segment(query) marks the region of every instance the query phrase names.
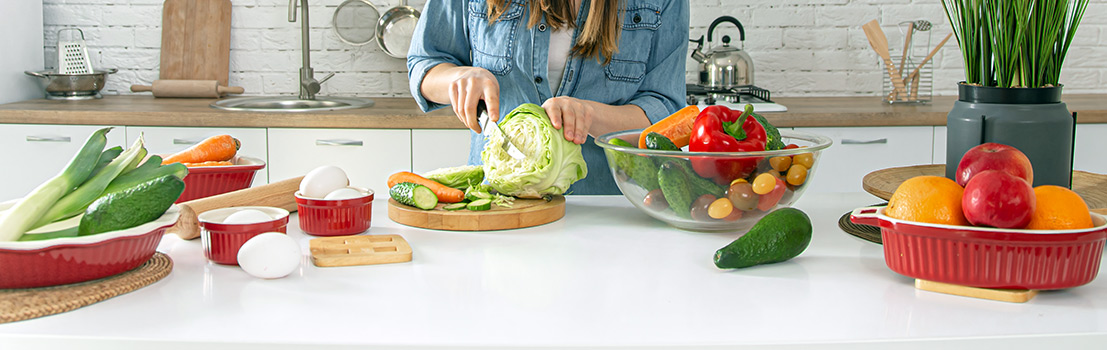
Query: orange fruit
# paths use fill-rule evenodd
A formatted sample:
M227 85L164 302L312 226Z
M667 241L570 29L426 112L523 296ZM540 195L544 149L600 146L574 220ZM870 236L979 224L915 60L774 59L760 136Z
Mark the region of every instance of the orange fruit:
M1051 185L1043 185L1035 188L1036 208L1026 229L1045 230L1080 229L1091 228L1093 225L1089 210L1085 202L1078 194L1071 190L1063 187Z
M935 176L916 176L901 183L892 196L883 214L893 218L910 221L952 225L969 225L962 211L962 202L963 188L954 181L945 177Z

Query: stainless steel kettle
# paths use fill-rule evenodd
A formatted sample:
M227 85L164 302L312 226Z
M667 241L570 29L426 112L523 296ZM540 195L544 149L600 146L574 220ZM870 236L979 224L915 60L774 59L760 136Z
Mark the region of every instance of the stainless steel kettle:
M693 51L691 57L699 63L699 85L706 88L715 89L725 89L745 85L754 85L754 68L752 58L740 48L730 46L731 39L728 35L721 38L722 46L711 48L710 46L713 42L713 33L717 26L723 23L733 23L739 29L740 40L744 49L745 34L743 26L738 20L730 16L723 16L714 20L707 30L707 42L709 49L706 53L702 51L704 44L704 36L690 42L697 43L697 47Z

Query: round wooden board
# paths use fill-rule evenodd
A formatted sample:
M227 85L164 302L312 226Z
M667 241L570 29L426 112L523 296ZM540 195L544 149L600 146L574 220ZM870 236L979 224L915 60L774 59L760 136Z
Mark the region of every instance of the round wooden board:
M535 226L557 221L565 215L565 197L556 195L552 200L548 201L541 199L516 199L511 209L493 205L489 211L472 211L466 210L448 211L442 208L445 204L440 204L433 210L423 210L401 204L392 199L388 200L388 217L395 222L410 226L431 229L457 231L482 231L515 229Z
M884 200L889 200L900 183L912 177L922 175L945 176L945 164L932 164L930 165L921 165L883 169L869 173L863 179L863 186L864 190ZM1103 213L1107 212L1107 175L1098 174L1075 170L1073 174L1072 189L1084 199L1090 209Z

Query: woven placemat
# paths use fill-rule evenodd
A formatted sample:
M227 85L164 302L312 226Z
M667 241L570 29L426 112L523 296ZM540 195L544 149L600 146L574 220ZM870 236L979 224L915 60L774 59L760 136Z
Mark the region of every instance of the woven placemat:
M117 275L91 281L58 286L23 289L0 289L0 323L20 321L69 311L115 297L138 289L153 283L167 276L172 269L173 261L164 253L156 253L151 259L136 269Z
M854 223L849 219L853 211L843 214L838 221L839 228L846 233L873 243L882 244L881 231L880 227ZM874 204L873 206L884 206L888 203Z

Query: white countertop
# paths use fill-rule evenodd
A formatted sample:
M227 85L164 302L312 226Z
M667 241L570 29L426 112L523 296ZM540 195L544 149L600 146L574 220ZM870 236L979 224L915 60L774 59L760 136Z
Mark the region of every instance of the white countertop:
M238 267L209 264L203 256L200 240L184 241L167 235L158 249L171 255L176 266L168 277L140 290L67 313L0 325L0 349L51 348L141 349L230 348L260 349L387 348L628 348L646 346L713 348L803 349L818 345L830 348L868 349L975 348L1101 348L1107 341L1107 279L1100 278L1083 287L1042 293L1026 305L959 297L915 290L911 279L892 272L884 264L881 246L847 235L836 226L838 217L849 210L880 201L873 196L858 194L809 194L796 205L810 215L815 227L812 243L802 255L788 262L730 271L718 270L712 263L712 253L736 238L736 234L708 234L676 230L639 212L622 196L570 196L565 219L530 229L477 233L422 230L388 221L384 200L375 202L371 234L401 234L415 250L412 263L322 269L312 265L306 249L309 237L300 232L294 216L287 232L301 244L305 255L301 268L286 279L263 280L250 277Z

